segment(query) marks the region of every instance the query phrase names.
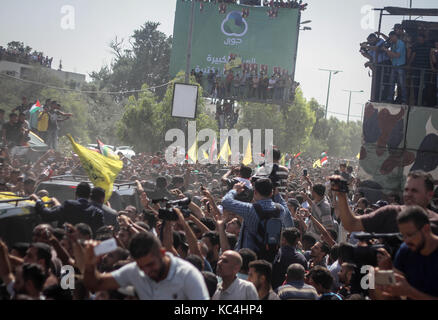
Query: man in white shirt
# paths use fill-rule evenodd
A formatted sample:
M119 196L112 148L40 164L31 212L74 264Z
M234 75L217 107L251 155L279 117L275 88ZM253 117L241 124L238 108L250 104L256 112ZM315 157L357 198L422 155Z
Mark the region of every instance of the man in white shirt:
M130 240L129 251L135 262L130 263L119 269L110 273L99 274L96 270L96 265L97 259L94 253L94 246L98 243L90 241L86 244L84 257L85 263L84 282L86 287L93 291L117 290L117 289L129 286L134 286L137 294L141 300L209 300L209 293L201 273L190 263L172 255L166 252L162 246L160 240L150 232L138 233Z
M217 266L217 275L222 278L222 283L218 287L212 299L213 300L259 300L258 293L255 287L251 282L237 278L237 274L242 266L242 259L238 252L230 250L223 253L220 257Z

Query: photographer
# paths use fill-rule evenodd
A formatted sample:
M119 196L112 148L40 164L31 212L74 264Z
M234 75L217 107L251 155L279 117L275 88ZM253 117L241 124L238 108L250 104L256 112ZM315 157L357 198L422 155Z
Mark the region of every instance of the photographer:
M269 177L275 188L279 188L280 195L285 199L286 194L286 190L289 173L289 169L279 164L281 157L281 152L278 148L274 147L272 150L272 154L273 164L271 165L264 163L261 164L254 177L258 177L262 176L265 177ZM287 227L293 227L293 223L291 225L289 220Z
M242 217L243 222L236 249L244 248L248 248L258 253L262 251L264 246L263 241L263 235L259 231L261 213L257 213L263 210L263 213L275 215L281 220L283 229L285 218L291 216L286 204L276 188L275 191L274 202L272 199L273 189L273 185L270 179L266 178L256 180L255 185L254 196L254 204L246 203L235 199L237 195L243 192L244 188L244 183L238 183L234 185L233 189L226 194L222 201L223 208ZM272 258L275 257L276 251Z
M361 47L360 51L363 56L369 60L365 65L365 67L369 67L373 72L376 72L376 78L378 82L377 84L377 88L380 88L380 83L382 71L385 71L387 68L380 66L381 65L391 65L390 59L383 49L386 45L386 47L390 46L390 43L378 37L375 33L371 33L367 38L367 42L361 43ZM385 72L385 76L389 73ZM388 80L384 81L382 82L388 82ZM377 101L376 99L372 101ZM376 67L375 65L379 65Z
M221 179L223 185L226 185L228 191L232 189L235 184L240 182L245 184L244 191L235 199L245 202L251 202L253 197L253 188L250 180L252 173L252 169L249 167L242 164L240 167L235 167L231 168L228 172L223 175ZM230 179L229 176L236 173L237 177Z
M418 205L427 211L431 224L432 232L438 235L438 214L428 209L433 196L433 179L431 175L421 171L414 171L409 173L406 182L403 195L405 206L395 205L389 205L381 208L369 214L357 216L353 213L348 205L348 201L347 196L348 192L348 188L345 181L339 176L331 176L331 189L335 194L338 199L337 206L337 212L341 220L343 226L348 232L363 231L370 233L394 233L399 232L398 226L396 220L397 214L407 206Z

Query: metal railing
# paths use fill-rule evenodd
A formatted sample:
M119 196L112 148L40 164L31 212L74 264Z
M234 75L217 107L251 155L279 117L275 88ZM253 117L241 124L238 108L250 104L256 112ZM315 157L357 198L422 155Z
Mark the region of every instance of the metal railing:
M397 67L385 64L374 64L372 67L373 73L372 77L371 102L401 103L401 90L405 90L407 98L406 103L410 105L424 106L429 107L434 107L438 106L438 72L434 71L431 69L411 67L405 66ZM391 74L394 69L404 70L405 88L399 88L397 83L397 94L390 92L393 84L391 82ZM398 97L395 101L389 98L396 96ZM395 76L393 81L398 82L397 76Z

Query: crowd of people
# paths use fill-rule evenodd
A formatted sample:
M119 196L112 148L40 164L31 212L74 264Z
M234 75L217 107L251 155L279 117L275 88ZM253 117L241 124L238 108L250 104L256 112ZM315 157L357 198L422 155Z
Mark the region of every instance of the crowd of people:
M372 101L402 104L410 104L424 106L438 106L438 38L434 37L432 33L425 30L417 30L416 34L408 34L404 29L402 24L395 24L393 30L387 35L377 32L369 35L366 42L361 43L360 53L369 60L365 63L365 67L372 69L374 85ZM395 89L397 84L397 92Z
M277 8L288 8L304 10L306 9L308 4L303 2L302 0L297 1L297 0L268 0L230 0L195 0L201 2L205 2L225 4L238 4L254 6L261 6ZM182 0L185 1L191 1L189 0Z
M294 100L296 87L300 84L292 81L292 77L285 72L275 72L270 77L266 71L249 70L243 69L241 70L229 70L221 74L216 71L211 71L205 76L202 71L197 72L193 69L191 73L195 77L196 81L202 85L206 91L206 95L214 99L229 99L280 102L289 102Z
M3 299L30 300L129 300L133 299L256 300L438 299L438 213L438 196L431 176L423 172L410 172L401 199L397 194L372 204L359 190L360 181L355 175L356 169L341 159L329 158L328 165L313 168L311 159L303 156L292 159L287 167L280 164L281 156L280 150L273 148L273 165L235 166L167 163L162 152L154 154L139 153L131 159L122 158L124 166L118 178L135 182L141 206L130 205L119 212L111 209L111 203L104 203L105 191L81 181L75 189L76 198L61 203L45 190L35 191L39 182L49 178L43 173L49 164L54 175L84 174L77 155L67 157L51 150L35 163L27 164L2 150L1 191L29 197L35 204L35 210L42 222L33 229L32 242L14 243L0 242L0 292ZM375 266L376 286L363 286L361 268L365 265ZM74 289L66 287L62 265L74 268ZM99 255L98 245L105 240L116 241L116 249ZM393 282L381 281L377 274L387 275Z
M68 119L74 115L60 111L62 107L57 101L53 101L48 98L43 105L31 110L31 109L37 102L33 103L29 103L26 97L22 97L22 104L14 108L8 116L9 122L5 118L5 110L0 109L0 129L2 133L2 139L3 147L9 149L13 156L17 147L26 146L28 141L30 140L29 133L31 131L36 134L44 140L50 149L57 150L58 142L59 123Z
M15 49L7 48L0 46L0 61L5 60L25 64L38 64L47 68L51 68L53 60L53 57L49 58L48 56L44 56L44 53L35 51L33 53L25 52L24 48Z

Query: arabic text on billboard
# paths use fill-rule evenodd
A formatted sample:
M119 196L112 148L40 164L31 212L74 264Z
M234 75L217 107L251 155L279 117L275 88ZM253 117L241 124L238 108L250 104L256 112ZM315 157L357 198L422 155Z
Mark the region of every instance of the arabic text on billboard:
M204 3L202 10L196 4L193 29L191 69L205 74L216 71L221 74L228 70L237 68L248 72L283 73L291 74L294 67L294 59L297 48L297 31L299 15L299 9L279 9L275 17L270 17L267 13L269 9L265 7L251 7L227 4L226 11L220 12L220 4L210 3ZM178 0L175 19L173 45L170 72L173 77L179 72L185 70L186 66L187 42L190 22L191 2Z

